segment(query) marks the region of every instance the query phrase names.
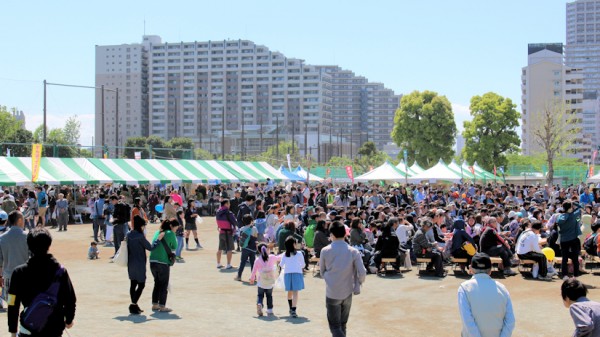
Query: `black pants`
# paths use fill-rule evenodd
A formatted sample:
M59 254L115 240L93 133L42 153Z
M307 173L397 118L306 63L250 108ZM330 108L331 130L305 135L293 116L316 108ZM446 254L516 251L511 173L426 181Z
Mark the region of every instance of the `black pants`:
M329 326L332 337L346 337L346 327L348 320L351 308L352 302L352 294L345 299L341 300L326 298L327 319L328 319Z
M424 254L420 256L417 257L431 258L431 263L427 264L427 269L434 268L436 276L443 276L444 274L443 264L443 260L441 252L440 252L436 250L436 251L427 252Z
M493 247L489 249L484 253L488 254L491 257L499 257L502 259L503 267L504 269L511 268L512 266L511 261L512 253L509 249L502 245L503 246L499 246Z
M470 266L472 258L472 256L468 254L465 250L461 249L459 249L451 253L452 257L459 259L467 259L467 261L466 266Z
M573 272L575 277L580 276L579 267L579 262L578 258L580 253L581 247L580 239L576 238L576 239L569 241L560 243L562 258L561 271L563 277L568 275L568 259L571 259L573 264Z
M115 251L115 255L118 250L119 250L121 243L124 239L125 237L124 232L124 228L125 224L121 223L119 224L115 223L113 227L113 240Z
M536 262L539 266L539 275L543 277L547 277L547 260L544 254L532 251L525 254L518 254L519 259L524 260L532 260Z
M152 301L153 305L157 304L161 306L165 306L166 304L169 280L170 276L170 267L166 264L151 262L150 267L151 272L154 278L154 286L152 294Z
M145 287L145 283L143 282L139 282L134 280L130 280L130 293L131 303L133 304L137 304L139 299L140 298Z

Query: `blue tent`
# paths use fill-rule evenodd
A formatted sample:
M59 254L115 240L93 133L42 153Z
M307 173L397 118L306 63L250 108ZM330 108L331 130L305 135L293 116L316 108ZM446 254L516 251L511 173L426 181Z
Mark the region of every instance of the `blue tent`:
M295 173L291 172L287 169L282 166L279 168L279 172L280 172L293 182L305 181L306 180Z

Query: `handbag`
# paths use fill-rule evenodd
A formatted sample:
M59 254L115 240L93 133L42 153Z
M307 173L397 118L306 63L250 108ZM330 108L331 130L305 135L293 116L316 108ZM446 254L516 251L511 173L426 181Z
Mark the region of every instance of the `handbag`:
M127 267L128 263L128 254L127 243L126 241L122 241L119 249L115 255L113 259L113 262L118 265L122 267Z
M463 243L461 247L468 255L473 256L475 255L477 251L474 245L471 243L467 241Z
M280 274L279 275L275 282L274 287L278 289L284 289L285 287L284 272L284 268L281 268Z
M169 266L173 266L174 265L176 260L176 256L171 250L168 246L163 238L161 241L162 244L164 249L167 254L169 261Z

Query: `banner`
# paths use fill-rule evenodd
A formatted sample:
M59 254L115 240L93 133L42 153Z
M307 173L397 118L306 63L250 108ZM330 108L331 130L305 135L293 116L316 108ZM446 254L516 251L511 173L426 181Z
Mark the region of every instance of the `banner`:
M291 164L291 158L290 154L287 154L287 158L288 166L289 170L292 171Z
M42 153L42 144L32 144L32 171L31 169L32 175L32 182L36 182L37 181L39 177L40 165Z
M329 168L327 168L326 173L326 175L324 176L329 177L331 173L331 169Z
M352 166L347 166L345 167L348 178L351 179L352 183L354 183L353 169Z
M474 166L469 166L469 169L472 174L475 175L475 171Z
M140 160L141 158L141 151L136 151L135 153L134 151L134 156L135 160Z

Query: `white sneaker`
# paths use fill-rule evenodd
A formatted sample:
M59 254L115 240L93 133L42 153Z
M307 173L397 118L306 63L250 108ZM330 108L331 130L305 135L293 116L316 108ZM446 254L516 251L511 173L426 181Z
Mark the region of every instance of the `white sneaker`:
M223 265L219 263L218 265L217 263L217 269L219 269L223 268Z
M267 315L273 315L273 309L267 309L266 311Z
M228 264L225 269L231 269L234 267L232 265Z
M257 315L262 317L263 315L262 306L261 304L257 304Z
M564 281L566 281L570 278L568 276L564 276L562 279Z
M548 276L544 276L546 277L540 275L537 279L541 280L542 281L552 281L552 277L547 275Z

